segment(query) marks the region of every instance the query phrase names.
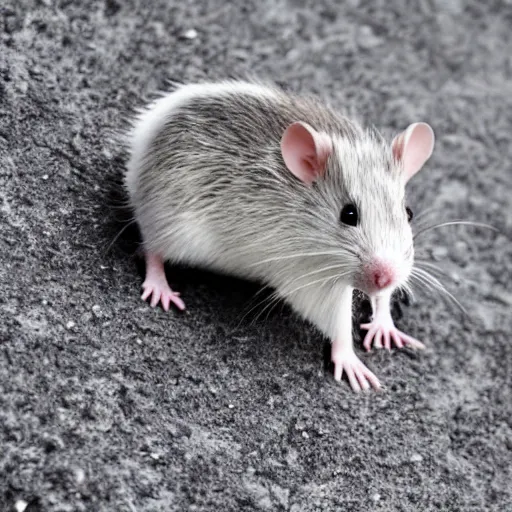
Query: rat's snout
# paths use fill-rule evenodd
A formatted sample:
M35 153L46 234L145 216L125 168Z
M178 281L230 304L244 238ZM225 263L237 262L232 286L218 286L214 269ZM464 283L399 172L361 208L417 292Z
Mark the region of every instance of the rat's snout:
M365 278L370 288L377 290L381 290L393 284L396 279L396 273L394 267L390 262L383 260L374 260L370 265L365 266Z
M382 289L388 286L392 283L394 276L392 270L389 269L389 267L384 266L373 271L372 277L373 283L377 288Z

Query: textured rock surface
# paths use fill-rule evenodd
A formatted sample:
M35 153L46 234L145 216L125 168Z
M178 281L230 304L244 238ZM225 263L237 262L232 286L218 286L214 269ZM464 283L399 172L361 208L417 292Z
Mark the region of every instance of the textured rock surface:
M512 212L510 207L512 146L512 6L510 2L450 1L387 1L282 0L244 1L8 1L0 9L0 510L53 511L305 511L512 510L512 346L510 342L512 294ZM504 235L466 228L447 228L425 234L418 246L454 278L446 284L470 312L467 319L432 293L420 293L416 304L402 308L401 328L429 344L426 353L376 352L363 358L387 386L387 393L353 395L346 384L336 385L326 368L321 337L282 307L268 315L240 320L254 303L255 285L187 270L175 270L172 281L183 294L189 309L187 315L153 310L139 300L140 272L124 234L115 243L117 208L110 208L112 182L123 170L120 149L109 141L110 133L123 127L123 116L172 78L184 80L249 73L267 77L298 90L316 92L335 105L353 107L390 135L418 118L431 122L439 138L434 158L411 186L410 201L416 212L431 208L432 219L467 218L496 224Z

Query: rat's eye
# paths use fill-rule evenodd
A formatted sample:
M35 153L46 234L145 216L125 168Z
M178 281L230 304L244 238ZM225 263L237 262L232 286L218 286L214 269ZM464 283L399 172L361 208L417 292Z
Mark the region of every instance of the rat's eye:
M413 218L413 211L408 207L406 207L406 215L407 213L408 222L412 222L411 221Z
M356 206L352 204L349 204L344 206L341 212L340 219L342 223L352 226L356 226L358 222L358 212Z

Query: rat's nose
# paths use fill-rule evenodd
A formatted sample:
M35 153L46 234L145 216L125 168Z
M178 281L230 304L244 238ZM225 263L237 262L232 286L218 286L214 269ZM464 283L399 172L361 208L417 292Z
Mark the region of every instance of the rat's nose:
M392 284L395 278L395 273L393 268L391 264L387 262L382 261L378 261L373 263L369 269L368 276L369 280L373 286L380 290L385 288Z
M382 289L390 285L393 279L392 273L386 268L382 269L375 270L372 276L373 282L377 288Z

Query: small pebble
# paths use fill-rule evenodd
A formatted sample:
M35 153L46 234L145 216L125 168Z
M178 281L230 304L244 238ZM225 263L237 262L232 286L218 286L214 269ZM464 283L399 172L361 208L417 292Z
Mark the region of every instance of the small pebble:
M183 33L183 37L190 40L194 39L198 36L198 32L194 29L190 29Z
M15 506L16 512L24 512L28 505L28 504L26 501L22 500L18 500L15 504Z
M76 325L75 322L71 321L68 321L66 325L66 328L69 330L73 329Z
M455 272L451 272L450 275L450 276L456 284L459 284L461 282L461 278L459 274Z
M233 409L234 407L234 405L233 404L229 404L228 407L229 409Z
M305 439L309 439L310 435L309 437L309 434L305 431L302 432L302 437Z
M22 80L18 81L16 85L16 89L20 92L24 94L27 92L28 88L28 82L24 81L25 80L21 81Z
M417 454L413 454L410 459L410 462L417 463L415 462L420 462L424 459L423 458L420 454L415 453Z
M372 501L376 502L380 500L381 496L381 495L377 493L375 494L371 497Z
M77 484L82 484L85 480L85 471L80 468L79 468L75 470L75 480Z
M434 259L438 261L445 258L448 254L448 250L446 247L438 246L440 247L435 247L432 251L432 255Z
M382 44L382 39L376 36L371 26L364 25L359 28L357 35L357 42L359 46L363 49L369 50Z
M150 457L155 460L159 460L161 456L159 453L152 453L151 452Z

